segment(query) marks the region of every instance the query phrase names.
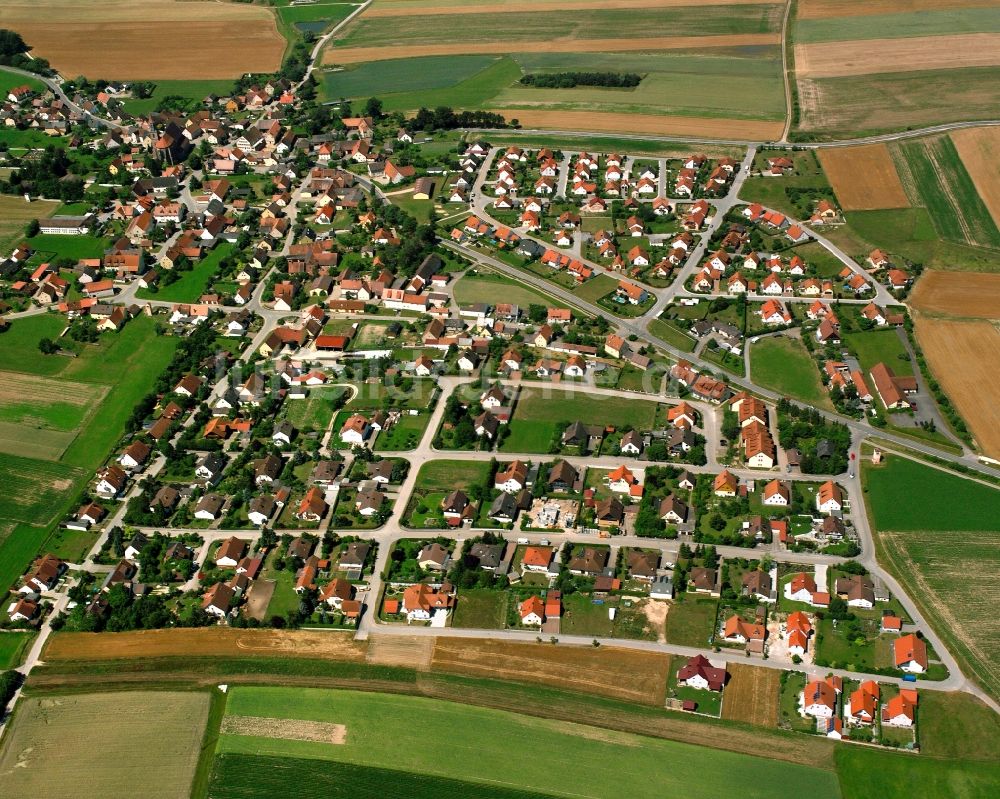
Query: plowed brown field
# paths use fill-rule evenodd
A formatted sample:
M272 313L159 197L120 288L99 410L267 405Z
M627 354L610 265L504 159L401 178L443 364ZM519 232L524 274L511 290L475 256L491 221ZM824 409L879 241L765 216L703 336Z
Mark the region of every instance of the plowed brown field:
M762 34L718 35L695 37L676 36L610 39L567 39L539 41L500 41L480 42L444 41L432 44L391 47L364 47L328 48L323 55L323 64L345 64L414 57L475 54L504 54L522 52L651 52L676 49L709 50L726 47L743 47L781 44L780 34L766 33Z
M275 16L263 7L244 4L166 0L152 4L138 0L101 0L82 2L75 0L5 0L0 6L0 27L16 30L33 49L34 54L47 58L57 70L69 77L84 75L91 78L173 80L234 78L245 72L269 72L279 67L286 42L277 29Z
M609 112L565 111L547 111L523 109L492 109L494 113L502 114L508 119L518 119L524 129L576 130L598 132L621 132L702 137L739 140L750 139L770 140L780 138L783 127L783 123L765 121L634 114L617 114Z
M488 639L437 638L431 670L525 682L537 682L573 691L579 691L662 707L664 701L669 657L661 654L609 647L594 648L532 643L514 643Z
M954 131L951 136L959 155L979 194L995 223L1000 227L1000 127L982 127Z
M915 331L932 372L958 410L983 452L992 458L1000 458L1000 385L995 378L1000 372L1000 333L994 323L983 321L959 321L928 317L922 314L917 317Z
M910 305L919 310L956 316L1000 320L1000 274L942 272L929 270L920 277L910 298Z
M170 629L115 633L60 633L52 636L44 651L44 660L48 662L112 660L126 658L156 658L178 656L206 657L213 656L296 656L336 660L364 661L367 648L346 635L301 631L255 629L213 628Z
M818 151L819 159L842 208L847 211L904 208L910 205L886 144L873 144L847 148L828 148Z
M840 41L795 45L795 62L796 76L800 78L823 78L861 75L1000 65L1000 33L967 34L867 40L854 42Z
M953 8L989 8L995 6L995 0L865 0L861 2L857 0L799 0L796 14L799 19L811 19L862 16L941 10Z

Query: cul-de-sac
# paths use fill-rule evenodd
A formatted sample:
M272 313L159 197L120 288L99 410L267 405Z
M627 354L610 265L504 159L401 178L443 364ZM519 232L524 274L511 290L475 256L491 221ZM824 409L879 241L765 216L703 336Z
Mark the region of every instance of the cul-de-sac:
M985 0L497 0L162 0L3 0L0 24L0 796L60 799L328 799L578 799L653 798L978 799L1000 795L1000 6Z

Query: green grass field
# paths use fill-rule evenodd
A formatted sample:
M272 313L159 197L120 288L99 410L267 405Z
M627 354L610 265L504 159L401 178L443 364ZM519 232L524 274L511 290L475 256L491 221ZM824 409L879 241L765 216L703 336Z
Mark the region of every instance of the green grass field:
M653 319L648 326L648 330L655 336L662 339L672 346L681 351L688 353L693 352L697 345L697 341L689 334L671 322L659 319Z
M452 623L454 627L460 627L476 629L504 629L507 615L508 594L504 591L485 589L462 589L459 594Z
M434 460L425 462L421 467L417 477L416 486L417 490L434 492L468 488L472 485L482 482L486 475L490 464L485 461Z
M752 380L762 386L831 411L832 404L821 382L817 368L801 341L783 336L764 338L752 346L750 357Z
M842 792L845 799L885 799L889 797L947 797L951 799L979 799L997 795L1000 790L1000 766L995 763L947 761L886 752L859 746L844 745L836 747L835 754Z
M345 388L336 386L328 388L313 388L306 399L287 401L283 407L284 416L298 429L305 431L324 431L328 427L333 416L333 403L346 392Z
M449 89L481 73L489 67L495 65L502 58L486 55L467 55L463 56L436 56L408 59L391 59L348 66L342 70L324 72L322 81L323 91L326 97L364 98L372 96L386 97L391 95Z
M500 300L519 305L525 313L529 305L536 304L548 307L565 308L565 304L514 281L492 273L485 272L480 274L463 276L454 284L454 298L460 304L488 303L494 304Z
M190 271L183 272L178 280L153 292L148 289L139 289L136 297L169 302L196 302L206 291L219 267L220 261L233 251L235 245L225 242L216 247L206 256L196 263Z
M883 465L865 467L868 502L878 529L906 532L932 530L944 532L996 530L996 521L1000 516L1000 491L900 456L889 455ZM941 497L949 497L947 502L939 501Z
M107 247L107 242L103 239L92 236L71 236L56 234L40 234L25 241L36 251L33 262L42 263L48 260L59 258L67 258L76 261L80 259L101 257Z
M946 35L952 34L1000 32L1000 10L993 8L947 8L939 11L923 9L917 12L802 19L797 19L794 28L795 41L802 44L820 42Z
M151 113L166 96L177 96L194 100L201 100L211 94L226 96L232 93L234 82L230 80L158 80L152 95L148 98L131 98L123 100L125 111L136 116Z
M599 39L603 32L614 30L615 35L623 38L654 35L652 31L669 31L669 35L701 36L776 32L781 26L781 7L774 4L699 7L695 5L665 8L635 8L623 15L619 9L601 8L596 5L592 8L578 9L569 15L562 11L540 11L518 14L516 24L504 25L502 33L492 25L484 24L481 14L420 15L391 18L360 16L337 42L338 47L405 46L440 43L442 30L447 30L449 37L469 43L496 41L500 37L509 42L547 40L557 33L560 38L581 39Z
M1000 67L972 67L911 72L895 72L799 81L799 95L803 95L803 82L814 101L803 105L795 139L827 139L862 136L960 121L970 121L995 118L995 109L1000 102Z
M857 354L863 370L867 373L876 363L883 362L897 375L904 376L913 375L913 367L899 333L894 329L873 330L844 334L843 341L848 349Z
M403 415L395 425L387 431L381 432L375 442L374 450L391 452L412 450L418 445L430 419L430 414L422 413L416 416L408 415Z
M16 668L22 662L24 655L34 639L36 634L32 632L10 633L0 634L0 671Z
M667 616L666 627L666 637L669 642L676 645L699 647L703 648L707 646L713 632L717 611L717 601L710 599L701 599L686 595L682 601L674 602L671 606Z
M995 578L1000 568L1000 534L995 520L1000 517L1000 491L944 472L908 459L890 455L883 466L863 465L862 477L875 530L879 558L903 585L962 666L966 675L974 677L994 698L1000 697L1000 623L992 609L1000 602L1000 589Z
M892 150L898 171L912 203L926 207L940 236L949 241L986 247L1000 248L1000 233L989 212L976 190L950 138L945 136L894 145Z
M822 770L662 740L559 722L423 698L302 688L296 689L235 687L230 690L226 711L229 716L284 718L344 724L347 738L343 745L221 734L217 751L224 757L233 754L302 759L400 771L422 776L475 782L477 793L452 795L495 796L483 790L520 790L533 796L594 797L620 796L651 797L682 790L686 797L714 797L725 793L730 774L739 772L756 797L783 796L787 780L808 780L813 797L839 796L835 776ZM552 758L531 756L543 750L574 766L570 769L553 769ZM483 768L484 763L500 764L517 762L517 770Z
M574 289L574 294L581 299L596 305L598 300L614 291L618 284L618 280L606 274L599 274Z
M45 90L45 84L40 80L9 72L0 67L0 91L5 101L7 95L11 89L25 85L30 86L35 92L41 92Z
M122 436L126 419L169 361L178 342L177 338L155 335L154 320L141 315L130 322L120 333L103 333L98 344L81 346L78 358L41 354L36 346L40 337L57 335L63 324L60 318L36 316L15 321L10 330L0 338L0 360L12 369L94 385L107 391L105 398L77 433L58 461L52 462L0 453L0 483L7 489L0 501L0 527L9 522L19 523L11 535L0 543L0 582L5 588L22 572L52 533L52 525L69 510L80 489Z

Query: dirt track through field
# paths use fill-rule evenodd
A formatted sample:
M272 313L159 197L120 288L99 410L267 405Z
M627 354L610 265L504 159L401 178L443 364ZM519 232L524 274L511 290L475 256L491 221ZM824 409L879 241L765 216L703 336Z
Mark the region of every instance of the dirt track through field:
M724 139L756 139L767 140L780 138L783 126L782 122L636 114L617 114L609 112L565 111L548 111L521 109L491 109L496 113L502 114L508 119L518 119L524 129L553 129L616 133L640 133L664 135L693 136Z
M876 74L1000 65L1000 33L977 33L942 36L933 36L857 41L836 41L802 45L795 44L795 58L796 76L800 78L827 78Z
M950 136L977 191L990 213L996 225L1000 228L1000 128L986 127L954 131Z
M956 321L917 315L915 330L917 337L932 372L956 407L984 453L993 458L1000 458L1000 382L995 378L1000 372L1000 334L995 323L984 321Z
M672 36L636 38L582 39L568 38L543 41L503 41L481 42L444 41L440 43L393 47L361 47L331 48L324 51L323 64L345 64L414 57L475 54L544 53L623 52L637 53L684 49L707 51L725 47L744 47L781 44L780 34L764 33L765 34L717 35L696 37Z
M995 6L995 0L800 0L796 11L798 19L813 19L862 16L968 8L991 8Z
M909 304L918 310L945 314L953 316L1000 320L1000 274L943 272L929 269L923 273L909 299Z
M847 211L904 208L911 206L886 144L874 144L857 147L819 150L819 159L842 208Z
M376 3L362 14L364 18L450 15L459 13L492 15L496 14L568 11L579 10L653 9L674 7L764 4L763 0L703 0L697 3L693 0L603 0L599 2L592 0L540 0L536 3L516 1L490 5L470 4L444 5L437 6L418 3Z

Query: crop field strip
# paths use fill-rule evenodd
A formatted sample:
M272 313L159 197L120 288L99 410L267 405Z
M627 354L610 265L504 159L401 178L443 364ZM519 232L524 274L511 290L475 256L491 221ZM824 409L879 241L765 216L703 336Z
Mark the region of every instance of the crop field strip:
M1000 320L1000 274L952 273L928 269L921 276L909 298L911 307L934 314L945 314L949 316Z
M996 322L982 321L957 321L919 315L916 325L916 335L932 373L955 405L983 452L990 457L1000 459L1000 382L996 379L1000 371L1000 334ZM1000 316L1000 308L994 312Z
M882 15L905 12L916 12L935 11L943 9L989 8L995 7L995 0L868 0L861 2L854 0L797 0L797 16L801 19L819 19L860 16Z
M994 7L926 9L916 13L905 12L805 19L800 18L796 26L795 38L798 43L806 44L836 41L853 41L949 35L968 33L991 33L1000 32L1000 9Z
M82 3L72 0L6 0L0 7L0 26L18 31L36 54L45 57L64 75L133 80L235 78L246 72L267 72L279 67L286 41L278 32L274 15L266 8L246 4L168 0L151 5L141 0L104 0ZM150 30L161 29L165 35L150 37Z
M902 183L914 204L922 205L928 209L935 227L943 239L985 247L1000 248L1000 232L965 168L951 139L947 135L894 144L891 148Z
M198 758L209 705L209 694L194 692L133 692L84 694L25 698L0 749L0 764L5 796L45 795L57 799L134 795L137 790L150 799L182 799L188 796Z
M446 2L439 0L376 0L363 16L367 18L434 15L452 15L459 11L464 14L529 13L548 11L552 12L603 10L661 9L692 6L692 0L543 0L533 3L522 0L502 0L489 4L482 4L467 0L453 0ZM698 6L769 5L761 0L706 0Z
M949 135L980 197L987 208L995 224L1000 228L1000 165L1000 127L984 127L954 131Z
M731 678L724 691L722 714L724 719L749 723L757 726L773 728L777 726L780 688L780 671L734 662L730 662L727 666Z
M229 691L226 713L336 722L347 726L347 741L338 747L308 742L221 735L217 752L224 756L230 753L319 759L377 768L390 768L431 777L470 780L489 787L558 796L602 797L618 791L636 797L660 795L664 789L683 786L687 797L715 796L734 769L753 776L761 797L780 795L782 778L810 779L815 796L837 796L835 775L813 768L629 734L607 729L424 698L309 689L256 688L237 686ZM574 765L572 772L553 770L548 759L529 756L538 750L557 753ZM482 768L481 763L500 763L507 759L520 764L516 771ZM381 742L387 739L394 741L391 758ZM425 734L428 724L441 733L438 737ZM612 756L620 768L608 770L606 764ZM670 772L664 773L660 764L670 761Z
M819 160L841 207L846 211L871 210L909 207L910 203L898 175L894 162L887 146L881 143L847 148L830 148L817 151Z

